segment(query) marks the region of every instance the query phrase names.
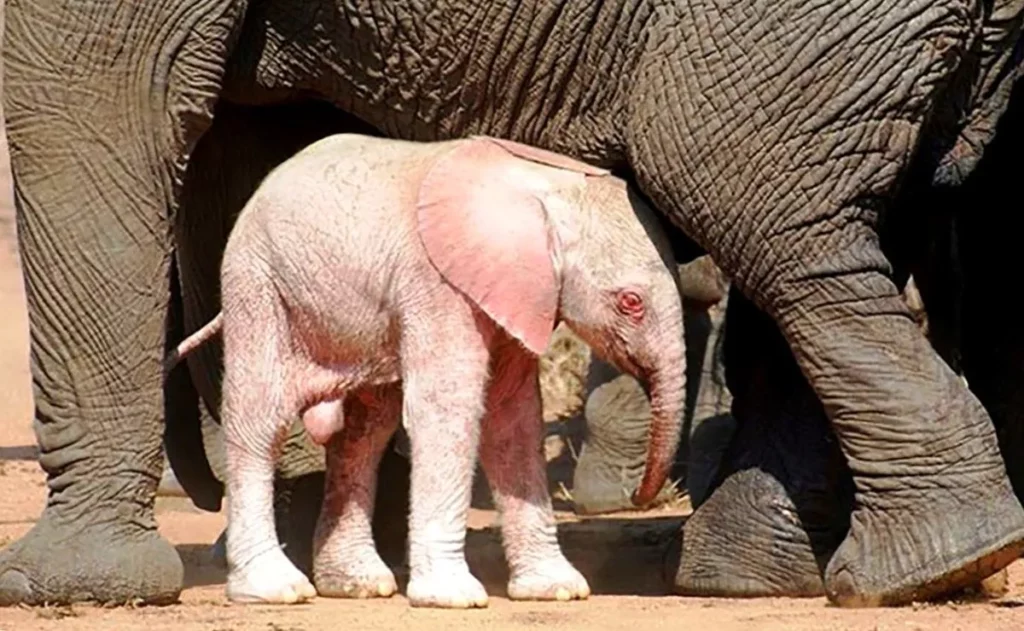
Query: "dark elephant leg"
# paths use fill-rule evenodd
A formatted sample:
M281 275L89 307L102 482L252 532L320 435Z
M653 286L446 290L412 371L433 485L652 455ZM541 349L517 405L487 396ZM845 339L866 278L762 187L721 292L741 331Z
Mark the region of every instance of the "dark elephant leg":
M202 420L204 410L186 365L177 365L166 378L164 386L165 418L164 445L170 472L165 469L161 482L161 491L166 481L176 482L197 507L214 513L220 510L223 496L223 485L213 471L204 446ZM186 336L183 325L181 291L176 268L172 264L170 285L171 293L168 314L167 341L165 352ZM174 478L167 480L169 472Z
M955 590L1006 567L1024 548L1024 508L1012 492L991 420L982 405L931 346L908 311L879 242L879 216L892 208L894 194L908 183L909 169L932 125L961 94L943 89L975 79L970 56L973 24L955 6L922 4L928 19L907 5L879 16L862 4L849 5L850 14L821 10L822 26L810 41L800 26L763 4L765 15L749 21L750 29L717 47L713 62L694 54L713 30L703 30L704 19L682 5L677 14L694 26L683 46L670 37L653 38L634 85L634 124L628 132L630 159L644 192L712 255L738 289L776 322L802 373L821 402L854 480L855 496L849 531L824 571L829 600L845 606L895 605ZM1013 15L985 32L999 60L1009 59L1019 23ZM716 80L665 80L680 75L679 67ZM767 15L777 18L763 38L752 36ZM763 46L788 56L781 66L777 55L750 55ZM743 63L742 82L720 68ZM887 51L875 59L869 51Z
M730 311L727 344L729 382L739 395L734 408L741 429L720 466L724 474L717 479L713 500L703 507L694 496L696 512L686 525L685 553L676 576L676 587L681 593L726 596L815 596L824 592L821 573L847 530L852 492L851 479L822 410L771 320L755 310L745 298L737 295L737 308ZM893 275L903 285L911 268L926 300L930 340L947 364L959 366L960 306L963 284L956 244L955 209L968 199L983 200L983 192L933 191L928 199L901 210L899 227L886 232L887 250L899 264ZM994 283L986 283L979 305L988 317ZM991 596L1000 592L984 581L970 589ZM986 243L985 253L1012 252ZM989 216L979 222L991 227Z
M805 374L811 377L855 480L856 495L849 533L831 559L825 573L826 592L833 601L848 605L883 605L923 599L961 589L1007 566L1024 548L1024 511L1012 492L987 413L953 370L940 358L917 327L894 284L881 271L839 272L834 265L872 265L871 240L864 232L860 254L824 252L790 286L799 299L774 312Z
M175 234L179 245L185 329L194 332L219 311L219 271L221 254L238 212L267 173L274 167L309 144L329 134L342 132L376 134L375 130L328 105L314 102L258 107L241 106L222 102L217 106L215 122L195 149L186 176L183 197ZM298 419L290 430L277 465L275 484L275 512L278 535L290 560L309 575L311 570L313 533L323 497L325 460L323 449L310 441ZM218 418L222 372L221 347L219 336L187 358L190 375L208 410ZM404 521L404 515L392 515L387 512L391 506L403 506L408 497L390 498L391 493L408 493L400 483L395 488L382 483L378 488L378 504L383 508L375 513L375 519L387 522ZM382 474L382 480L401 476L402 468L392 457L383 458L381 468L398 468ZM404 540L397 542L398 552L382 549L382 554L394 556L404 550ZM221 444L209 458L223 460ZM393 532L389 525L381 531Z
M706 500L718 475L719 469L736 429L736 422L732 414L733 397L726 381L723 347L726 315L728 311L728 296L718 304L702 312L694 313L692 318L687 320L687 332L697 324L692 320L707 320L698 328L707 330L704 347L692 360L700 369L693 379L697 379L695 397L689 409L687 433L688 441L685 446L682 476L685 482L692 506L696 509Z
M788 347L773 321L735 290L729 297L723 353L736 427L709 498L697 508L684 526L682 555L675 581L676 589L682 594L717 596L816 596L825 593L821 573L848 531L853 492L848 470L820 403L797 366Z
M19 236L31 328L31 366L36 406L34 425L49 489L46 509L31 531L0 554L0 604L37 604L92 600L113 603L173 601L181 591L182 564L174 548L157 533L153 497L162 469L162 360L167 322L171 254L169 208L174 206L184 155L208 125L229 37L241 16L240 2L177 2L69 4L45 0L27 3L8 3L5 9L5 110L15 184ZM147 42L145 49L124 48L124 41Z

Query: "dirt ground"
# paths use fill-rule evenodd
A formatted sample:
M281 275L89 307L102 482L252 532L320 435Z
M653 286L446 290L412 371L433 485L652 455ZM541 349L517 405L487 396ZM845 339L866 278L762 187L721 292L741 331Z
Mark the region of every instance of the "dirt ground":
M103 608L88 606L0 609L0 631L132 629L195 631L223 631L241 629L284 631L328 629L410 629L455 631L485 628L496 631L537 628L605 630L702 628L728 630L753 629L806 631L816 629L900 630L1021 629L1024 625L1024 560L1011 567L1009 593L989 603L954 603L919 605L897 609L843 610L829 606L823 598L729 600L667 596L661 579L665 544L676 536L686 513L685 507L642 515L612 516L581 521L560 513L561 540L568 556L590 580L594 594L588 601L568 603L515 603L506 599L503 586L505 569L492 513L474 512L467 547L471 566L493 595L488 609L465 612L412 609L401 595L385 601L349 601L324 599L298 606L241 606L228 604L224 597L224 572L210 560L209 547L225 526L225 515L201 512L182 498L162 497L157 500L157 517L162 534L177 546L186 567L186 586L179 604L165 607ZM0 440L0 546L29 531L46 502L45 478L38 464L31 424L27 331L23 293L14 250L9 171L5 138L0 138Z

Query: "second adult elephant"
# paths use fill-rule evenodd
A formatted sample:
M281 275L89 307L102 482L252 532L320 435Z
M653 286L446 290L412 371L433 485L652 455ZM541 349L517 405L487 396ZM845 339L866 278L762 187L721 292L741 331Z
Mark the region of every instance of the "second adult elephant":
M173 599L180 588L181 562L155 529L152 498L160 470L161 370L170 295L172 253L190 246L171 228L182 213L213 233L225 217L195 212L202 201L184 200L185 180L211 174L193 169L193 150L231 104L255 109L286 102L312 110L330 104L367 122L388 136L425 141L485 133L544 148L625 174L652 204L710 254L741 292L770 317L818 399L854 482L852 524L823 572L829 597L842 604L900 603L954 589L1008 564L1024 546L1024 510L1012 491L988 414L918 330L903 304L878 236L879 220L903 182L972 166L970 147L985 143L1019 69L1020 3L942 0L807 3L797 0L726 3L612 1L583 3L522 0L431 3L407 1L161 0L151 3L91 3L86 9L58 0L13 3L5 8L5 106L31 327L37 432L52 493L37 527L0 557L0 602L60 602L83 597L124 601ZM72 543L80 552L73 565L48 551ZM225 150L224 167L246 168L248 156ZM912 158L928 157L911 173Z

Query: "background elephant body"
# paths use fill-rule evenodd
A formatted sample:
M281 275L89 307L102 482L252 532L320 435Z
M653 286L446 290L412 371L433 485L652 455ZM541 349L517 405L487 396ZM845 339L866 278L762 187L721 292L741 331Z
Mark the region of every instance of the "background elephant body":
M1013 496L986 411L928 345L903 305L878 239L879 213L890 206L903 175L925 182L973 165L969 154L988 139L1016 74L1021 9L1012 3L850 3L754 2L729 6L621 1L604 3L468 2L453 6L406 2L163 0L145 4L101 3L82 9L53 0L7 6L5 100L31 327L37 434L52 491L37 528L0 557L0 601L55 602L81 598L152 601L173 598L180 588L181 562L156 532L151 508L161 464L162 368L175 253L206 235L181 236L175 228L184 213L216 235L221 214L197 215L187 181L212 176L191 163L213 120L232 116L224 103L257 108L289 102L302 115L330 104L395 137L427 141L481 133L516 140L624 172L665 217L710 253L737 288L774 322L833 431L857 488L850 530L824 572L829 595L843 604L901 602L957 587L1009 562L1024 535L1024 510ZM46 552L73 541L84 575ZM249 156L224 151L222 162L244 174ZM942 490L909 496L897 490L906 487ZM247 184L224 182L234 198ZM893 481L883 489L869 483L878 476ZM197 397L166 397L172 407ZM194 375L194 391L212 397ZM723 39L719 24L735 25ZM911 173L911 158L926 156Z

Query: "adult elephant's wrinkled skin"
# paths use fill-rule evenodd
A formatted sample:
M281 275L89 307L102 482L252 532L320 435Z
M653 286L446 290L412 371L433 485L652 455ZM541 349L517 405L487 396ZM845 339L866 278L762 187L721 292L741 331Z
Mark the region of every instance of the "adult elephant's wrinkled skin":
M699 508L687 524L682 560L674 581L679 592L722 595L818 595L823 593L822 572L849 526L847 505L853 494L843 460L827 427L825 415L777 331L740 296L728 316L729 339L723 361L736 399L732 410L740 428L721 462L711 503ZM1024 427L1018 422L1024 406L1020 391L1024 335L1004 283L1006 271L1016 269L1016 235L1020 233L1019 195L1014 178L1024 137L1024 84L1018 83L992 143L971 173L946 173L943 177L904 188L882 231L883 247L892 260L899 285L912 273L924 307L929 340L951 368L961 375L992 416L1006 466L1018 496L1024 487L1020 455L1024 450ZM991 586L983 582L980 591L994 593ZM968 151L964 159L979 157Z
M742 294L773 323L814 395L853 481L849 530L823 570L829 598L843 605L897 604L960 588L1007 565L1024 546L1024 510L1011 489L989 414L919 332L902 301L878 235L880 214L901 209L892 203L899 188L968 173L1004 108L1019 65L1020 2L934 1L692 3L621 0L600 3L524 0L435 2L384 0L164 0L78 4L42 0L6 6L4 94L31 328L37 433L51 493L39 525L0 557L0 602L169 600L180 591L181 562L155 529L152 498L160 473L160 420L165 415L161 371L174 261L184 281L190 250L231 223L230 205L200 200L246 193L233 179L261 171L253 156L224 143L215 168L198 170L190 159L204 135L258 113L279 123L250 127L258 140L291 123L326 136L332 105L395 137L425 141L480 133L520 141L625 173L664 216L710 254ZM700 578L692 586L703 591L749 591ZM211 181L211 190L189 198L196 181ZM71 548L76 554L51 556L53 547ZM713 520L713 495L702 507Z

